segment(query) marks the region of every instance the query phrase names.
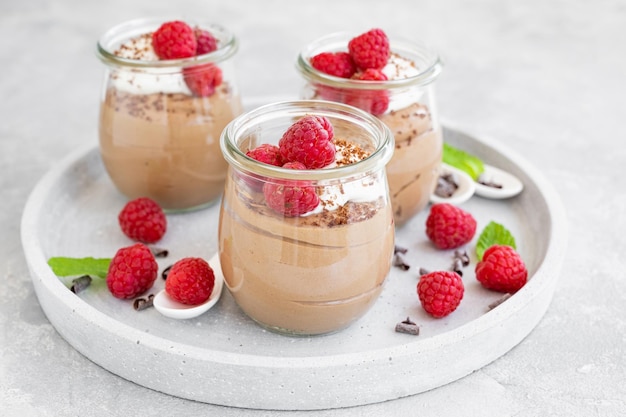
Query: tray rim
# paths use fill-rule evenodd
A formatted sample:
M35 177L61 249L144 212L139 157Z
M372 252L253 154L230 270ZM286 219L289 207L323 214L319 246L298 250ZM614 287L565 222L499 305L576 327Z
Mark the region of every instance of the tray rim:
M71 308L73 315L95 317L92 324L132 343L139 340L144 348L157 350L167 354L177 351L184 352L187 358L217 363L240 368L317 369L321 367L356 366L368 362L377 362L382 357L405 357L453 345L456 341L471 338L492 330L494 326L504 323L540 295L549 296L536 322L532 323L519 340L515 341L503 354L526 337L542 317L550 302L558 276L557 272L565 255L567 230L565 211L555 190L530 163L501 144L487 138L468 134L444 121L444 128L469 137L483 145L512 160L534 182L546 204L551 225L548 244L543 258L529 283L503 305L471 321L444 333L421 339L409 339L404 344L370 350L357 356L351 353L310 356L273 356L263 355L263 363L258 362L259 356L198 347L172 341L167 341L171 348L164 349L161 338L138 330L126 324L119 322L96 309L67 290L47 266L43 249L37 240L37 215L42 209L50 188L76 163L98 149L93 144L83 146L68 155L45 174L31 192L24 209L21 224L21 234L24 251L38 297L46 315L50 317L50 311L40 292L45 290L57 297L58 301ZM260 404L260 408L280 408L274 404L270 407ZM81 353L100 364L88 354L77 348ZM393 398L378 398L370 402L377 402ZM334 404L324 404L323 408L334 408ZM141 385L156 389L140 381L133 380ZM117 374L133 381L130 376ZM58 324L51 320L58 332ZM66 340L70 337L60 332ZM337 406L355 405L342 403ZM173 392L174 395L184 396L179 393Z

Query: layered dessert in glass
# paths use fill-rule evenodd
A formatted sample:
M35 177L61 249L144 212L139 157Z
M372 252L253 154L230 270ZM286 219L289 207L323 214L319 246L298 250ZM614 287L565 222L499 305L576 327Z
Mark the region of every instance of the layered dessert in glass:
M219 221L219 254L226 285L236 302L246 314L262 326L274 331L294 335L312 335L332 332L345 328L366 313L378 297L390 270L394 247L394 225L386 178L385 166L393 153L393 135L381 121L353 107L322 101L294 101L269 104L247 113L230 123L222 134L221 146L229 167ZM305 157L302 162L291 160L299 157L300 149L274 154L285 149L285 137L307 129L293 129L312 117L314 125L326 124L332 138L332 160L327 158L324 166L314 165ZM327 152L325 148L311 158L318 160L319 153Z
M229 122L243 111L235 76L233 59L238 47L237 38L225 28L212 23L185 21L198 36L197 49L192 57L164 59L156 54L153 43L154 34L166 22L162 19L141 19L124 23L109 30L98 42L97 55L106 67L100 107L99 124L99 138L100 150L107 173L118 190L129 198L148 197L160 204L166 211L192 210L213 203L221 195L227 168L219 147L220 132ZM201 49L201 37L208 33L214 40L212 48Z
M353 50L361 46L361 50L376 49L381 45L352 45L355 39L359 42L365 42L359 37L365 35L375 38L383 38L387 36L379 29L374 29L364 34L339 33L326 36L311 43L302 50L297 59L297 68L305 82L300 97L304 99L318 99L336 101L358 107L376 116L390 128L395 137L395 149L393 157L387 168L390 193L396 225L401 226L426 206L435 188L442 156L442 130L438 118L434 86L443 66L437 54L422 44L394 38L388 41L385 60L371 63L355 62L352 58Z

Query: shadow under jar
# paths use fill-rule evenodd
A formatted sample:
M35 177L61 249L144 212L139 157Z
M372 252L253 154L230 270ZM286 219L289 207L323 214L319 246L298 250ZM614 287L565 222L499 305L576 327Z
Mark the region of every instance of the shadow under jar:
M390 39L391 56L383 70L388 79L383 81L367 81L333 76L320 71L311 65L311 58L322 52L348 52L348 44L355 34L337 33L321 38L307 45L299 54L296 66L305 83L300 95L301 99L323 99L349 104L360 108L376 116L390 128L395 137L395 150L392 159L386 167L395 221L397 226L403 225L428 204L431 194L435 189L443 152L442 130L438 118L434 85L442 69L442 63L435 52L421 44L400 39Z
M107 173L118 190L128 198L151 197L167 211L180 211L196 209L211 204L221 196L227 167L219 147L219 137L224 127L243 111L235 76L233 58L238 48L238 41L234 35L219 25L205 22L186 21L191 27L209 31L217 41L217 49L212 52L183 59L159 60L152 47L151 36L165 20L161 19L139 19L118 25L104 34L97 44L97 55L105 65L105 74L100 106L99 123L99 138L100 150Z
M230 165L219 217L219 254L226 285L236 302L247 315L264 327L277 332L292 335L315 335L337 331L346 327L366 313L378 297L391 267L394 245L394 225L384 167L393 153L393 136L387 127L376 118L353 107L322 101L294 101L275 103L258 108L235 119L224 131L221 138L222 152ZM295 170L261 163L247 156L246 152L263 144L277 145L283 134L295 122L305 115L324 116L332 123L338 158L341 143L345 145L342 149L362 149L368 156L358 162L318 169ZM316 193L320 202L313 210L299 215L286 215L275 210L267 200L280 187L305 188Z

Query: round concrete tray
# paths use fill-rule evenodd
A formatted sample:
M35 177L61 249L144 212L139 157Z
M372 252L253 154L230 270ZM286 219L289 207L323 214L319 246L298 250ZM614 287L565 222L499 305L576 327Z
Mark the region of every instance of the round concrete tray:
M501 295L483 289L476 281L473 273L475 240L465 247L472 256L472 264L464 270L466 294L458 310L441 320L428 317L421 308L415 292L419 268L442 269L450 267L453 251L435 251L424 234L425 212L416 216L397 233L397 244L408 249L404 259L411 267L407 272L394 267L379 300L366 316L342 332L324 336L295 338L267 332L242 314L226 290L216 306L200 318L179 321L162 316L154 309L135 311L131 302L112 298L101 280L96 280L89 289L77 295L68 290L68 284L54 275L46 263L50 256L111 257L119 247L130 245L117 226L117 213L126 201L109 182L96 147L90 146L71 155L43 177L30 196L22 217L22 242L36 292L45 314L61 335L82 354L109 371L138 384L169 394L212 404L261 409L321 409L361 405L416 394L459 379L503 355L526 337L545 313L553 295L565 251L567 233L564 211L555 191L530 164L499 145L447 128L445 140L517 175L524 183L524 193L510 200L493 201L475 197L462 205L478 219L478 234L491 219L505 225L515 236L531 277L524 288L490 312L487 306ZM161 269L183 256L201 256L208 260L217 249L218 204L201 211L168 216L168 235L157 245L170 251L168 258L159 260ZM408 317L420 325L419 337L394 332L395 325ZM154 293L164 286L159 278Z

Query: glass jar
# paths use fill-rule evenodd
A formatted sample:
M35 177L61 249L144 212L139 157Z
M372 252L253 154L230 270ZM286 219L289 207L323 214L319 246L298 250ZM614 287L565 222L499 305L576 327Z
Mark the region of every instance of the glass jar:
M322 52L348 52L348 42L356 35L347 33L337 33L319 39L306 46L299 54L296 66L305 83L300 95L301 99L324 99L350 104L373 114L389 126L395 137L395 152L387 168L390 193L396 225L401 226L427 205L436 186L443 150L442 130L438 118L434 86L443 66L437 54L424 45L399 39L390 39L391 57L383 71L387 76L387 81L365 81L328 75L314 68L309 61L312 57Z
M166 19L139 19L118 25L104 34L97 44L97 55L106 67L99 112L99 145L105 168L116 188L128 198L151 197L167 211L190 210L208 205L221 196L227 168L219 147L219 139L222 129L243 110L235 76L233 58L238 48L237 38L221 26L206 22L186 21L191 27L209 31L217 40L217 51L184 59L158 60L152 49L151 35Z
M393 136L387 127L376 118L351 106L323 101L294 101L269 104L242 115L229 124L223 132L221 139L222 152L230 165L219 217L219 253L226 284L236 302L249 317L270 330L293 335L310 335L334 332L347 326L365 313L378 297L390 270L394 247L394 227L384 167L393 154ZM261 163L247 156L246 152L262 144L277 145L284 132L297 120L306 115L325 116L333 126L335 144L349 142L370 154L359 162L328 168L308 170L294 170ZM277 212L268 201L280 187L312 191L319 197L319 204L309 212L298 215Z

